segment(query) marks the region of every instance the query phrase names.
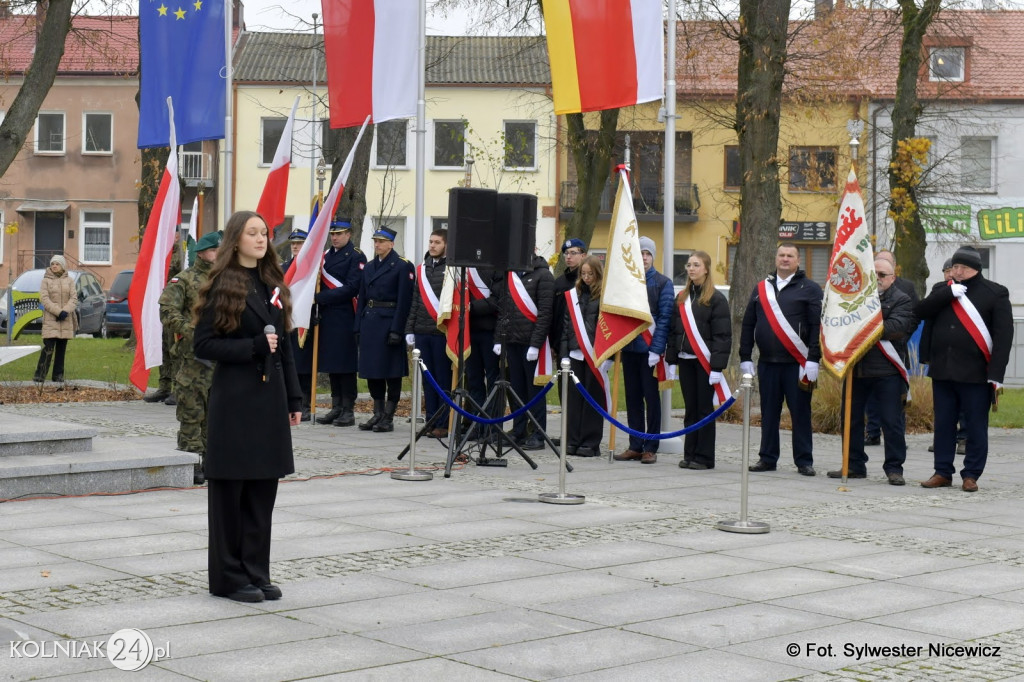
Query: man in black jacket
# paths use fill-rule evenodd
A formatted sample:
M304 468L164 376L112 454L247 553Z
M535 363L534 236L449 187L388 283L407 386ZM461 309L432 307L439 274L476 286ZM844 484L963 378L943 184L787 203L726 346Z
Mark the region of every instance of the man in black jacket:
M440 299L446 271L447 229L438 229L431 233L428 242L428 251L422 263L417 268L417 287L413 294L411 310L405 328L407 345L420 349L422 360L441 388L451 386L452 366L446 350L447 342L445 334L437 328L437 319L442 303ZM429 419L441 408L445 407L434 421L434 427L427 435L434 438L446 438L448 434L448 409L441 398L431 386L424 386L425 412Z
M977 479L982 475L987 459L989 410L1001 389L1012 343L1013 331L1012 310L1006 288L981 276L981 255L973 247L965 246L957 250L952 259L952 282L937 282L928 296L917 304L915 313L926 322L921 339L921 360L929 364L929 374L932 380L934 412L934 475L920 485L927 488L949 487L955 472L954 457L958 414L962 411L966 417L967 441L962 476L962 491L977 492Z
M789 409L792 420L792 445L794 461L800 474L814 477L811 414L811 388L817 378L820 355L819 335L823 290L799 268L799 251L793 244L781 244L776 253L776 271L754 289L744 315L739 353L742 373L755 373L751 359L755 341L760 354L757 370L762 419L759 461L748 468L752 472L775 471L780 454L779 429L783 399ZM774 300L787 326L776 328L766 311ZM800 360L786 347L791 347L800 356Z
M563 324L566 307L564 293L575 287L578 279L580 266L587 256L587 249L585 244L581 239L573 238L565 241L562 246L561 250L566 266L564 273L554 280L554 289L551 340L556 357L560 357L558 354L560 341L563 337Z
M896 287L894 269L891 261L878 257L874 262L884 327L882 340L869 350L853 367L848 478L866 478L867 455L864 450L865 440L864 422L865 404L871 399L876 404L885 446L883 469L890 485L904 486L903 467L906 457L905 422L904 406L908 390L907 369L907 342L917 323L913 310L913 303L908 295ZM842 470L834 470L827 473L829 478L842 478Z

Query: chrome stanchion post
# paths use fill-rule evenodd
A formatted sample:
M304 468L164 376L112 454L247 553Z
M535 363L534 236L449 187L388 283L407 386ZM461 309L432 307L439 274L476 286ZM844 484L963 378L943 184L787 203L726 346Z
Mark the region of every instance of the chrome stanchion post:
M568 421L567 406L569 386L571 380L570 364L568 359L563 359L561 363L561 404L562 408L560 433L559 462L559 493L543 493L538 496L539 501L548 503L568 505L583 504L586 496L576 495L569 495L565 493L566 460L566 450L568 442Z
M417 419L420 413L421 393L421 371L420 362L421 350L413 348L412 353L412 360L413 368L410 425L409 466L408 471L394 471L390 474L392 479L408 481L423 481L432 480L433 474L429 471L415 471L415 460L417 436Z
M741 391L743 395L743 423L741 457L741 512L739 520L720 521L716 526L720 530L730 532L752 534L760 534L769 532L770 528L769 523L747 520L747 505L749 472L750 416L752 397L753 376L749 374L743 374L741 382Z

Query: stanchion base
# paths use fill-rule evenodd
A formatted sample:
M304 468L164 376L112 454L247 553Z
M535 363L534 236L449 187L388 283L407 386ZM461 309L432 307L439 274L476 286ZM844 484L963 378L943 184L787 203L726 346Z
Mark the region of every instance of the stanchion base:
M574 505L583 504L585 500L585 496L556 493L543 493L538 495L538 501L546 503L566 505Z
M391 472L391 478L395 480L412 481L428 481L433 479L433 474L430 472L418 470L403 470L401 471L395 471Z
M728 520L716 523L716 529L728 532L750 534L764 534L770 531L769 523L753 521Z

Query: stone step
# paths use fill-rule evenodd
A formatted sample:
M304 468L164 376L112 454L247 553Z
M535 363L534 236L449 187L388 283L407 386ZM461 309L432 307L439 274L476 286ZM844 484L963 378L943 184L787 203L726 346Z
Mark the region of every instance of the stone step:
M0 458L0 499L42 495L81 495L99 492L121 492L161 487L190 487L193 481L194 465L199 460L196 455L172 449L166 438L154 437L127 438L97 438L92 441L92 450L83 452L16 455Z
M96 428L0 412L0 460L8 456L24 456L36 454L43 455L61 453L86 452L92 449L92 439L100 432Z

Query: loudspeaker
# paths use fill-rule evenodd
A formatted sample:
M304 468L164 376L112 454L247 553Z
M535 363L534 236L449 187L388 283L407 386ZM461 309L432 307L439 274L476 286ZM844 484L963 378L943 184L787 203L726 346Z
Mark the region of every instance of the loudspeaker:
M495 238L495 218L498 194L496 190L477 188L461 188L457 187L450 190L448 215L447 264L455 266L500 268L496 261L505 245L503 240Z
M530 194L504 194L498 194L494 240L505 245L501 263L495 267L504 270L532 270L536 238L537 196Z

